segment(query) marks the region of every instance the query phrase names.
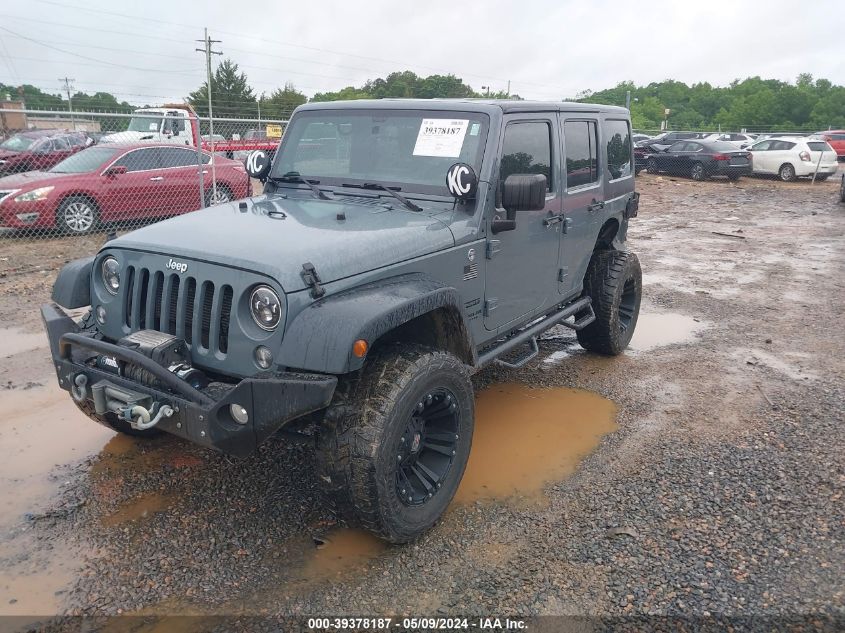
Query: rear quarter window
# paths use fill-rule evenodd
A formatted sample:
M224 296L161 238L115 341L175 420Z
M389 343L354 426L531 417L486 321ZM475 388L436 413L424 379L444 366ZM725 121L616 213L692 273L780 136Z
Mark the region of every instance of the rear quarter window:
M630 129L627 121L621 120L607 120L605 124L606 151L607 165L611 180L627 177L632 174L632 145Z

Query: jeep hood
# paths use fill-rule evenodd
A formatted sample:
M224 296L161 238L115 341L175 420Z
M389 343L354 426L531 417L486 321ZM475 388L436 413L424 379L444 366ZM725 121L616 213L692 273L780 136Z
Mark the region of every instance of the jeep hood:
M378 203L373 197L361 202L348 202L341 197L336 200L286 199L275 194L246 200L244 210L237 202L211 207L147 226L107 243L106 248L122 248L162 254L162 269L169 258L196 259L266 274L279 282L286 293L307 288L300 274L306 261L313 264L323 284L383 267L453 246L454 238L448 226L425 212L411 212L398 205Z

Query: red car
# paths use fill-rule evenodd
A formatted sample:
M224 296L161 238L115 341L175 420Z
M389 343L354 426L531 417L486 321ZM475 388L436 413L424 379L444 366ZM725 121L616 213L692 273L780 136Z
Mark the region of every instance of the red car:
M845 130L829 130L827 131L819 132L813 136L815 136L824 139L835 151L839 161L845 161Z
M0 178L0 225L17 229L56 228L72 234L86 234L103 222L177 215L200 208L197 154L195 149L168 145L138 144L131 145L101 144L86 149L66 159L46 172L29 172ZM210 154L203 152L204 199L207 206L250 196L250 181L242 163L216 156L217 196L212 195Z
M35 170L49 169L66 158L90 145L92 141L83 133L58 132L54 130L24 132L16 134L0 144L0 174L9 174Z

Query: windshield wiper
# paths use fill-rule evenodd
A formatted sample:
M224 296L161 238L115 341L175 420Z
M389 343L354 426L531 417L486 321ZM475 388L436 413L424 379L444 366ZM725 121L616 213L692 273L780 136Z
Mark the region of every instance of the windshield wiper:
M421 212L423 209L405 197L400 194L394 189L378 183L365 183L361 184L343 183L342 187L351 187L364 189L385 191L386 192L398 200L409 209L416 212Z
M269 180L306 184L318 198L325 200L330 200L332 199L328 196L316 186L321 181L317 180L310 180L303 177L297 171L292 171L286 173L281 176L274 177L270 177Z

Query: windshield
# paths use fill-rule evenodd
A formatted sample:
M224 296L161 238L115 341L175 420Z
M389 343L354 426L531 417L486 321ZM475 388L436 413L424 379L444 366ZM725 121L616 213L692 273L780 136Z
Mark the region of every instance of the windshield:
M479 173L488 124L487 114L451 111L380 110L310 111L298 114L286 130L282 147L271 176L280 177L289 172L295 172L326 185L377 183L410 192L448 196L446 177L448 168L458 162L468 163Z
M152 115L147 115L143 116L133 116L130 120L127 130L129 131L144 132L158 132L161 128L163 117Z
M0 148L11 151L22 151L26 150L34 143L36 139L28 137L16 135L8 139L1 144L0 143Z
M120 150L98 146L81 151L60 162L48 171L52 173L87 173L95 171L102 165L114 157Z

